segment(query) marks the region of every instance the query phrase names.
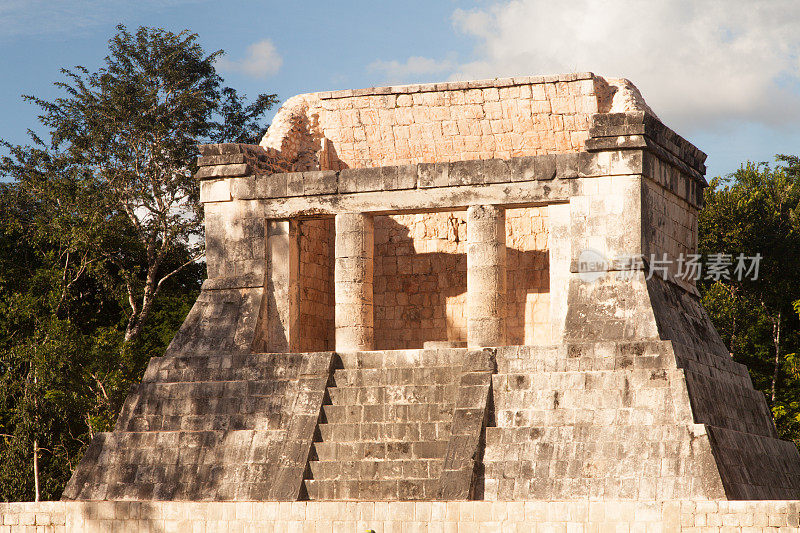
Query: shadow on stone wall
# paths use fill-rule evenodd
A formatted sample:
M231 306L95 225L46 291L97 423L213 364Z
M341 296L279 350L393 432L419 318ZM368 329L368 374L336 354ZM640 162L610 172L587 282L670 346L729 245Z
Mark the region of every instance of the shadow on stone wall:
M333 217L322 218L302 219L299 223L299 249L300 253L299 270L300 281L299 292L299 316L300 338L298 344L301 352L332 351L335 345L334 280L334 257L335 225Z
M83 531L146 531L150 533L162 533L167 531L162 503L158 502L124 501L96 501L94 502L80 502L80 505L75 505L76 510L74 514L67 512L66 531L72 532ZM182 520L175 518L179 528ZM188 520L182 521L191 524Z
M393 239L388 244L397 255L381 255L376 245L374 282L375 308L375 349L422 349L426 343L446 343L455 348L466 344L466 309L467 267L466 244L461 244L464 253L427 252L417 253L409 228L386 216L381 225L388 225ZM525 344L524 331L520 331L525 322L534 320L532 316L526 316L526 294L549 292L549 263L547 250L520 250L507 247L507 314L509 325L508 345ZM542 279L531 276L534 271L543 272Z

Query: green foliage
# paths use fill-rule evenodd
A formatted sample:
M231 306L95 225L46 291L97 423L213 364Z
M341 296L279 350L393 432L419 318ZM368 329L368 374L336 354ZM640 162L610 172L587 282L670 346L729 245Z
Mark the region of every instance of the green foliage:
M719 253L743 254L747 256L762 255L758 279L705 281L700 284L703 303L735 359L748 366L755 386L766 394L772 408L780 436L800 442L800 334L796 301L800 293L800 204L800 165L794 156L778 156L778 165L774 168L765 163L748 163L725 180L714 178L704 195L705 204L699 216L699 251L704 254Z
M10 154L0 159L0 175L10 182L0 185L0 500L32 500L34 496L33 455L34 441L39 451L40 491L43 499L57 499L94 433L111 430L131 385L140 381L150 357L161 356L198 295L205 267L196 260L202 256L201 211L194 179L198 142L254 142L264 130L259 118L277 101L275 95L260 95L249 105L215 73L214 61L222 52L205 54L195 35L142 27L133 33L119 25L103 67L93 73L82 67L63 71L67 81L55 83L64 93L52 102L25 96L41 109L40 120L48 135L45 140L31 132L31 146L13 145L0 141Z
M61 70L68 80L55 83L65 94L51 102L31 96L23 97L41 108L40 121L50 132L49 146L34 136L34 146L9 146L13 156L4 160L0 168L20 181L43 181L42 196L53 195L47 188L55 180L46 165L65 165L77 175L67 182L75 185L80 197L80 217L89 216L104 232L104 261L114 265L115 275L125 281L121 297L131 306L124 336L127 342L140 336L164 281L201 254L201 217L198 185L193 178L198 142L252 141L261 130L257 121L276 101L276 95L259 95L254 103L247 106L235 90L224 86L213 65L222 52L206 54L197 41L197 36L186 31L176 34L162 29L140 28L133 34L120 24L102 68L93 73L80 66ZM167 271L164 264L188 249L188 260Z

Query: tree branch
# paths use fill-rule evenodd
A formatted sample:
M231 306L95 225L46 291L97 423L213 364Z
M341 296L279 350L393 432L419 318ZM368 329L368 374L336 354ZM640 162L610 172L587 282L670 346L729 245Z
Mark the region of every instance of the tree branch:
M172 276L178 273L186 267L203 257L203 254L198 254L189 260L161 278L156 287L156 293L165 281Z

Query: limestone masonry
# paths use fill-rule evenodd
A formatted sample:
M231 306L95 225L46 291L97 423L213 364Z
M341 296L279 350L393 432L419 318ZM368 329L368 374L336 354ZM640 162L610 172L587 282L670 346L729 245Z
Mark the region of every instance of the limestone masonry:
M377 88L298 95L286 101L260 145L223 144L202 146L198 175L205 212L208 278L194 307L164 356L152 359L142 382L129 396L113 432L96 436L64 492L63 500L242 502L311 502L268 505L273 524L294 522L280 531L333 530L372 527L371 519L392 531L392 510L411 514L402 523L453 522L514 526L553 523L553 530L617 520L641 531L713 525L729 508L733 527L798 527L797 506L726 500L791 500L800 496L800 457L793 443L779 440L764 396L754 389L745 367L733 361L702 306L693 282L677 278L673 270L646 279L649 256L672 258L697 251L697 214L705 185L705 154L662 124L630 82L580 74ZM643 264L632 272L580 260L586 249L607 259L634 257ZM136 504L138 511L168 523L177 503ZM57 511L84 526L99 516L87 502L79 511ZM333 515L313 502L344 501ZM223 507L193 504L209 517ZM450 504L456 500L493 500L479 504ZM617 509L626 504L632 515L619 518Z

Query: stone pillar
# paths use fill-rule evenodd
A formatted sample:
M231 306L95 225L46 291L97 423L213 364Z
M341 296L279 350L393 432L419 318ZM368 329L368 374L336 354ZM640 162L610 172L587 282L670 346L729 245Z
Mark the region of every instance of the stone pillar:
M299 348L299 250L297 222L288 220L269 220L267 224L266 232L267 246L267 275L265 291L266 305L266 341L265 352L272 353L298 352Z
M552 204L547 207L548 221L549 282L550 292L550 341L557 343L562 341L567 311L567 303L570 279L572 240L571 230L572 226L570 207L569 203Z
M373 310L373 267L374 247L373 220L371 216L359 213L343 213L335 216L335 257L334 274L335 296L335 351L351 351L372 350L374 345Z
M467 334L467 343L469 348L475 348L504 345L506 341L506 270L505 209L500 206L472 206L468 207L467 228L467 311L468 315Z

